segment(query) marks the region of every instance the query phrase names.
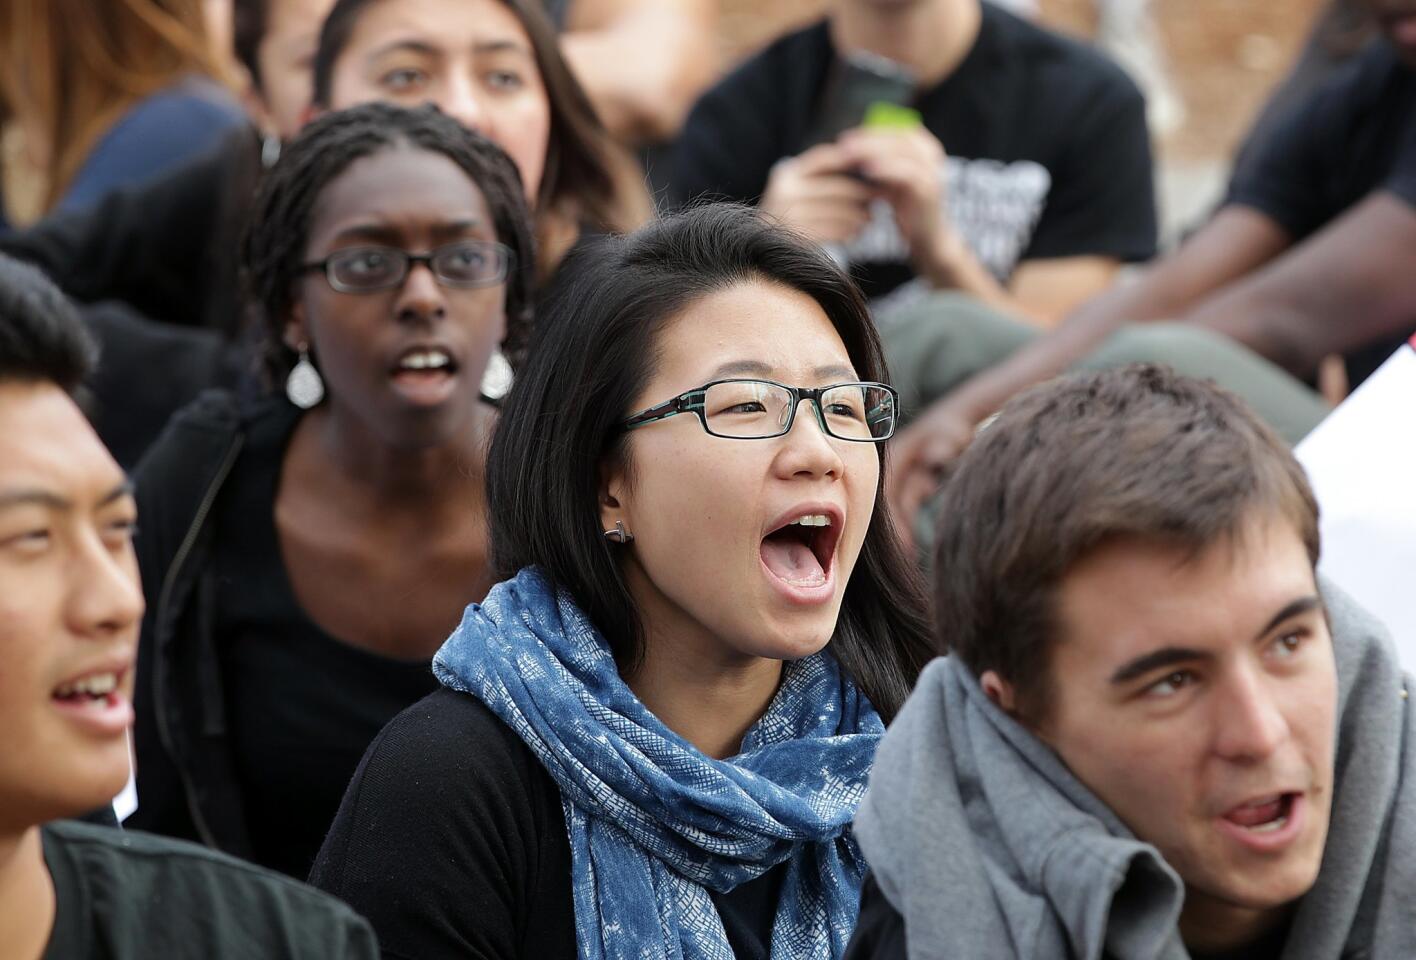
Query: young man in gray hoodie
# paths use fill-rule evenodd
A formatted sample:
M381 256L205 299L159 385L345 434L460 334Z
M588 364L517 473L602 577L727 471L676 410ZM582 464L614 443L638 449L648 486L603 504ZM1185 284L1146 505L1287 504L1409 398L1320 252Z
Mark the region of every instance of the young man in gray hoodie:
M850 958L1036 957L1123 960L1416 957L1416 725L1404 677L1382 627L1317 577L1317 509L1303 472L1284 445L1229 393L1162 368L1140 366L1066 378L1018 396L968 450L945 491L934 578L940 639L954 654L931 665L885 738L855 826L871 868Z

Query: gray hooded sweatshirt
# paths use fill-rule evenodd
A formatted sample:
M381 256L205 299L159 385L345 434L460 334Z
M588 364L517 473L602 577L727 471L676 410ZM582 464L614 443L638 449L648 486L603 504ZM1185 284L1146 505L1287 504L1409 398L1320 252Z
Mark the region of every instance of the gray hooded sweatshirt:
M1155 848L1136 839L1108 808L1074 777L1053 751L989 701L970 671L953 657L932 662L881 743L865 799L855 822L856 834L882 892L904 921L909 960L952 958L1074 958L1088 960L1182 960L1189 957L1176 928L1184 893L1182 881ZM1386 630L1335 587L1324 583L1339 678L1338 740L1331 824L1319 878L1296 908L1282 960L1409 960L1416 957L1416 715Z

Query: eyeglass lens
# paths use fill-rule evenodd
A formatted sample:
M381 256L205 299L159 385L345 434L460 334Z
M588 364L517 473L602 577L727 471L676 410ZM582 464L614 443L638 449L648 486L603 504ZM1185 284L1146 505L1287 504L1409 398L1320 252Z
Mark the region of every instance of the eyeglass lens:
M762 438L781 435L793 409L792 392L779 385L762 381L741 380L714 384L706 389L704 399L704 415L710 433L733 438ZM880 386L864 384L844 384L832 388L822 395L820 402L827 432L842 439L869 441L887 438L893 431L895 416L894 397Z
M402 282L408 271L410 260L406 252L394 248L369 247L343 250L328 257L328 268L331 281L347 290L375 290L394 286ZM478 243L458 243L439 248L431 253L430 268L438 280L451 286L476 286L493 284L504 278L507 266L505 254L498 245Z

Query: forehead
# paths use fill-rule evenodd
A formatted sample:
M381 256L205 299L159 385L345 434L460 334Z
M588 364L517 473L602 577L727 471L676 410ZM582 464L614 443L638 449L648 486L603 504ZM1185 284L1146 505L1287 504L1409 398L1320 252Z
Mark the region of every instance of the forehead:
M123 481L123 473L72 400L54 384L46 383L0 382L0 490L15 487L34 487L78 501L107 494Z
M487 224L491 219L483 192L462 167L442 153L407 145L395 145L358 159L326 184L318 199L311 220L311 240L356 221L442 223L472 220Z
M1154 539L1126 538L1102 545L1077 563L1062 580L1057 594L1061 639L1055 663L1106 673L1135 657L1169 645L1219 655L1254 643L1275 614L1292 601L1316 594L1315 578L1306 549L1294 525L1278 517L1253 517L1237 530L1193 555L1186 549Z
M749 360L763 363L773 369L772 376L793 385L807 386L819 379L812 371L827 366L854 368L844 343L820 305L805 293L768 280L750 280L720 289L696 300L665 325L656 344L659 359L655 381L682 384L682 389L690 389L714 375L714 370L726 363Z
M309 43L312 49L324 20L334 4L334 0L273 0L267 9L266 31L262 41L280 43L296 38Z
M403 42L413 41L444 51L461 52L487 44L511 43L529 50L530 44L525 30L511 9L499 0L377 0L364 8L351 33L345 55L362 59Z

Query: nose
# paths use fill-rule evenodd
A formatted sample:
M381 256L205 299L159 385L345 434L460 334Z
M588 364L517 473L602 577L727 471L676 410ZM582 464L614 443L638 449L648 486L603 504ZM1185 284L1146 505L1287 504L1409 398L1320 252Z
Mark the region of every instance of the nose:
M778 461L778 468L784 475L793 476L805 475L838 478L844 474L844 465L837 445L846 441L839 441L826 434L818 420L814 406L810 400L803 399L799 402L792 427L783 439L783 446Z
M1263 676L1252 667L1241 667L1230 677L1218 684L1214 692L1214 740L1216 753L1226 759L1242 763L1262 760L1272 755L1289 736L1289 728L1277 698L1276 681Z
M78 635L96 639L103 639L120 635L135 629L144 612L145 604L134 554L129 544L113 550L96 532L80 548L80 556L70 565L71 577L68 595L68 613L71 629Z
M469 72L453 70L434 101L442 111L472 130L485 133L486 114L485 106L478 94L477 86Z
M445 292L426 263L415 263L409 265L409 271L398 291L395 307L395 314L399 323L407 325L427 324L443 318L446 313L446 303Z

